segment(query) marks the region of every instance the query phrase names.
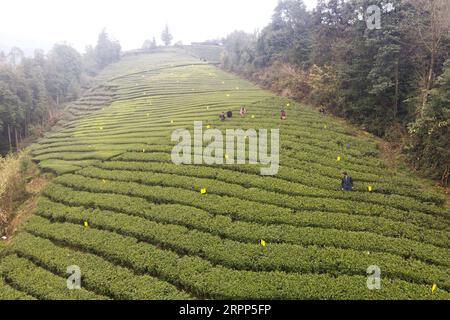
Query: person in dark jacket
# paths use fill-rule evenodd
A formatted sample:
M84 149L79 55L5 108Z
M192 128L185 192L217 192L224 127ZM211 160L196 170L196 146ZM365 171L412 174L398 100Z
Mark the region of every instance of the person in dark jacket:
M225 121L225 114L223 111L219 116L220 121Z
M228 111L227 114L227 118L232 118L233 114L232 111Z
M347 172L343 172L343 177L341 181L341 186L343 191L352 191L353 186L353 182L352 177L347 174Z

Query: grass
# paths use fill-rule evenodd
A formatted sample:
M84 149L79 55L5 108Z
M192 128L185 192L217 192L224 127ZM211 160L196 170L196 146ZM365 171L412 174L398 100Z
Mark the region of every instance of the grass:
M450 225L449 210L443 207L444 196L407 171L386 167L380 155L377 140L332 117L324 117L313 109L276 96L207 63L217 57L217 48L189 48L188 53L180 49L168 49L150 54L127 57L103 71L88 94L67 109L67 116L60 129L50 133L31 148L32 157L42 169L59 175L42 192L35 212L9 246L2 251L0 262L0 299L448 299L450 290ZM229 128L280 128L280 172L274 177L261 177L259 165L200 166L190 165L176 166L171 161L170 153L174 145L170 140L172 131L178 128L192 128L195 119L222 130ZM74 291L66 289L66 267L78 264L82 273L82 290ZM368 290L366 269L372 265L381 267L382 285L381 290ZM347 194L340 190L340 173L345 170L351 174L355 182L355 190ZM232 110L236 116L224 122L218 121L218 113ZM286 108L288 119L281 123L277 113L281 107ZM239 117L239 107L246 104L249 114L246 118ZM431 292L432 284L437 284L437 291ZM33 282L29 271L38 276Z

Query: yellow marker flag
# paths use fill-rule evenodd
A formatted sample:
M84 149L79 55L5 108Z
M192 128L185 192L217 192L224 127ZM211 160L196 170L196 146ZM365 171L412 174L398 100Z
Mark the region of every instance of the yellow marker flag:
M84 221L84 227L87 228L89 227L88 221Z
M266 247L266 242L265 241L261 239L261 242L260 243L262 247Z
M338 155L337 160L339 163L341 161L341 157L342 156Z
M435 284L433 284L432 289L432 293L434 294L437 289L437 285Z
M368 187L368 191L371 192L373 191L373 188L370 184Z
M202 188L200 192L202 193L200 194L206 194L207 192L206 188Z

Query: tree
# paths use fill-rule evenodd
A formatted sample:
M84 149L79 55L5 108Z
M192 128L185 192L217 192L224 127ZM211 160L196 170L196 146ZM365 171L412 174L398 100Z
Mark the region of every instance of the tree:
M414 13L410 16L412 29L416 36L413 43L422 50L417 52L422 55L422 60L428 60L428 62L424 61L421 65L425 67L422 76L422 100L418 112L419 116L422 114L427 102L429 91L433 86L434 80L436 76L436 66L440 67L445 57L439 55L444 48L445 42L448 41L450 33L450 2L447 0L407 0L407 2L412 4L416 9Z
M244 32L245 31L235 31L227 36L227 37L224 41L225 53L222 58L222 66L227 69L231 71L240 71L244 73L248 73L252 67L254 61L256 57L256 45L257 35Z
M153 36L153 39L151 40L148 39L144 41L142 48L142 49L147 51L150 50L155 49L157 46L155 38Z
M444 63L443 72L438 78L436 82L436 86L430 91L429 98L423 112L422 116L409 126L410 132L412 136L412 141L407 150L417 168L424 170L431 178L440 178L442 185L448 185L450 174L450 74L450 59Z
M99 35L97 44L95 48L95 54L98 68L101 70L108 65L117 61L120 60L121 48L120 43L117 41L111 40L105 30L104 28Z
M68 94L74 82L80 83L82 70L82 57L73 47L63 43L61 44L56 44L50 52L47 64L47 72L46 76L47 80L47 87L54 100L59 104Z
M97 64L97 59L95 49L90 45L86 47L85 52L82 59L83 61L83 66L84 70L87 74L91 76L95 76L98 72L99 68Z
M161 39L163 42L165 46L169 46L171 43L173 39L173 37L171 33L170 32L168 25L166 23L164 30L163 30L161 35Z
M12 47L8 55L8 59L11 66L15 68L21 62L24 57L24 53L20 48L16 47Z
M0 51L0 67L5 64L7 63L7 58L4 52L2 51Z

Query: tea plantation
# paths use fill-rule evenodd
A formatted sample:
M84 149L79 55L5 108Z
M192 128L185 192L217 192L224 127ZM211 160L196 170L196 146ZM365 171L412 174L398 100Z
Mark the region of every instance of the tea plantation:
M443 207L444 198L436 190L406 171L388 169L381 160L376 139L330 116L324 116L313 109L276 96L179 49L168 49L162 52L126 57L119 63L109 66L97 77L91 90L69 107L62 128L49 134L32 148L32 155L41 168L58 174L41 194L37 210L0 256L0 299L450 299L450 211ZM260 176L260 165L174 165L171 160L171 151L176 143L171 141L171 133L178 128L193 129L193 121L203 121L204 126L224 130L228 128L280 128L280 169L276 176ZM67 266L79 266L82 277L81 290L67 289ZM369 266L378 266L381 271L381 289L369 290L367 284ZM341 192L340 177L343 170L354 178L354 192ZM218 114L233 110L234 117L220 123ZM243 119L238 115L241 104L246 106L248 113ZM287 120L281 121L278 115L281 107L286 110Z

